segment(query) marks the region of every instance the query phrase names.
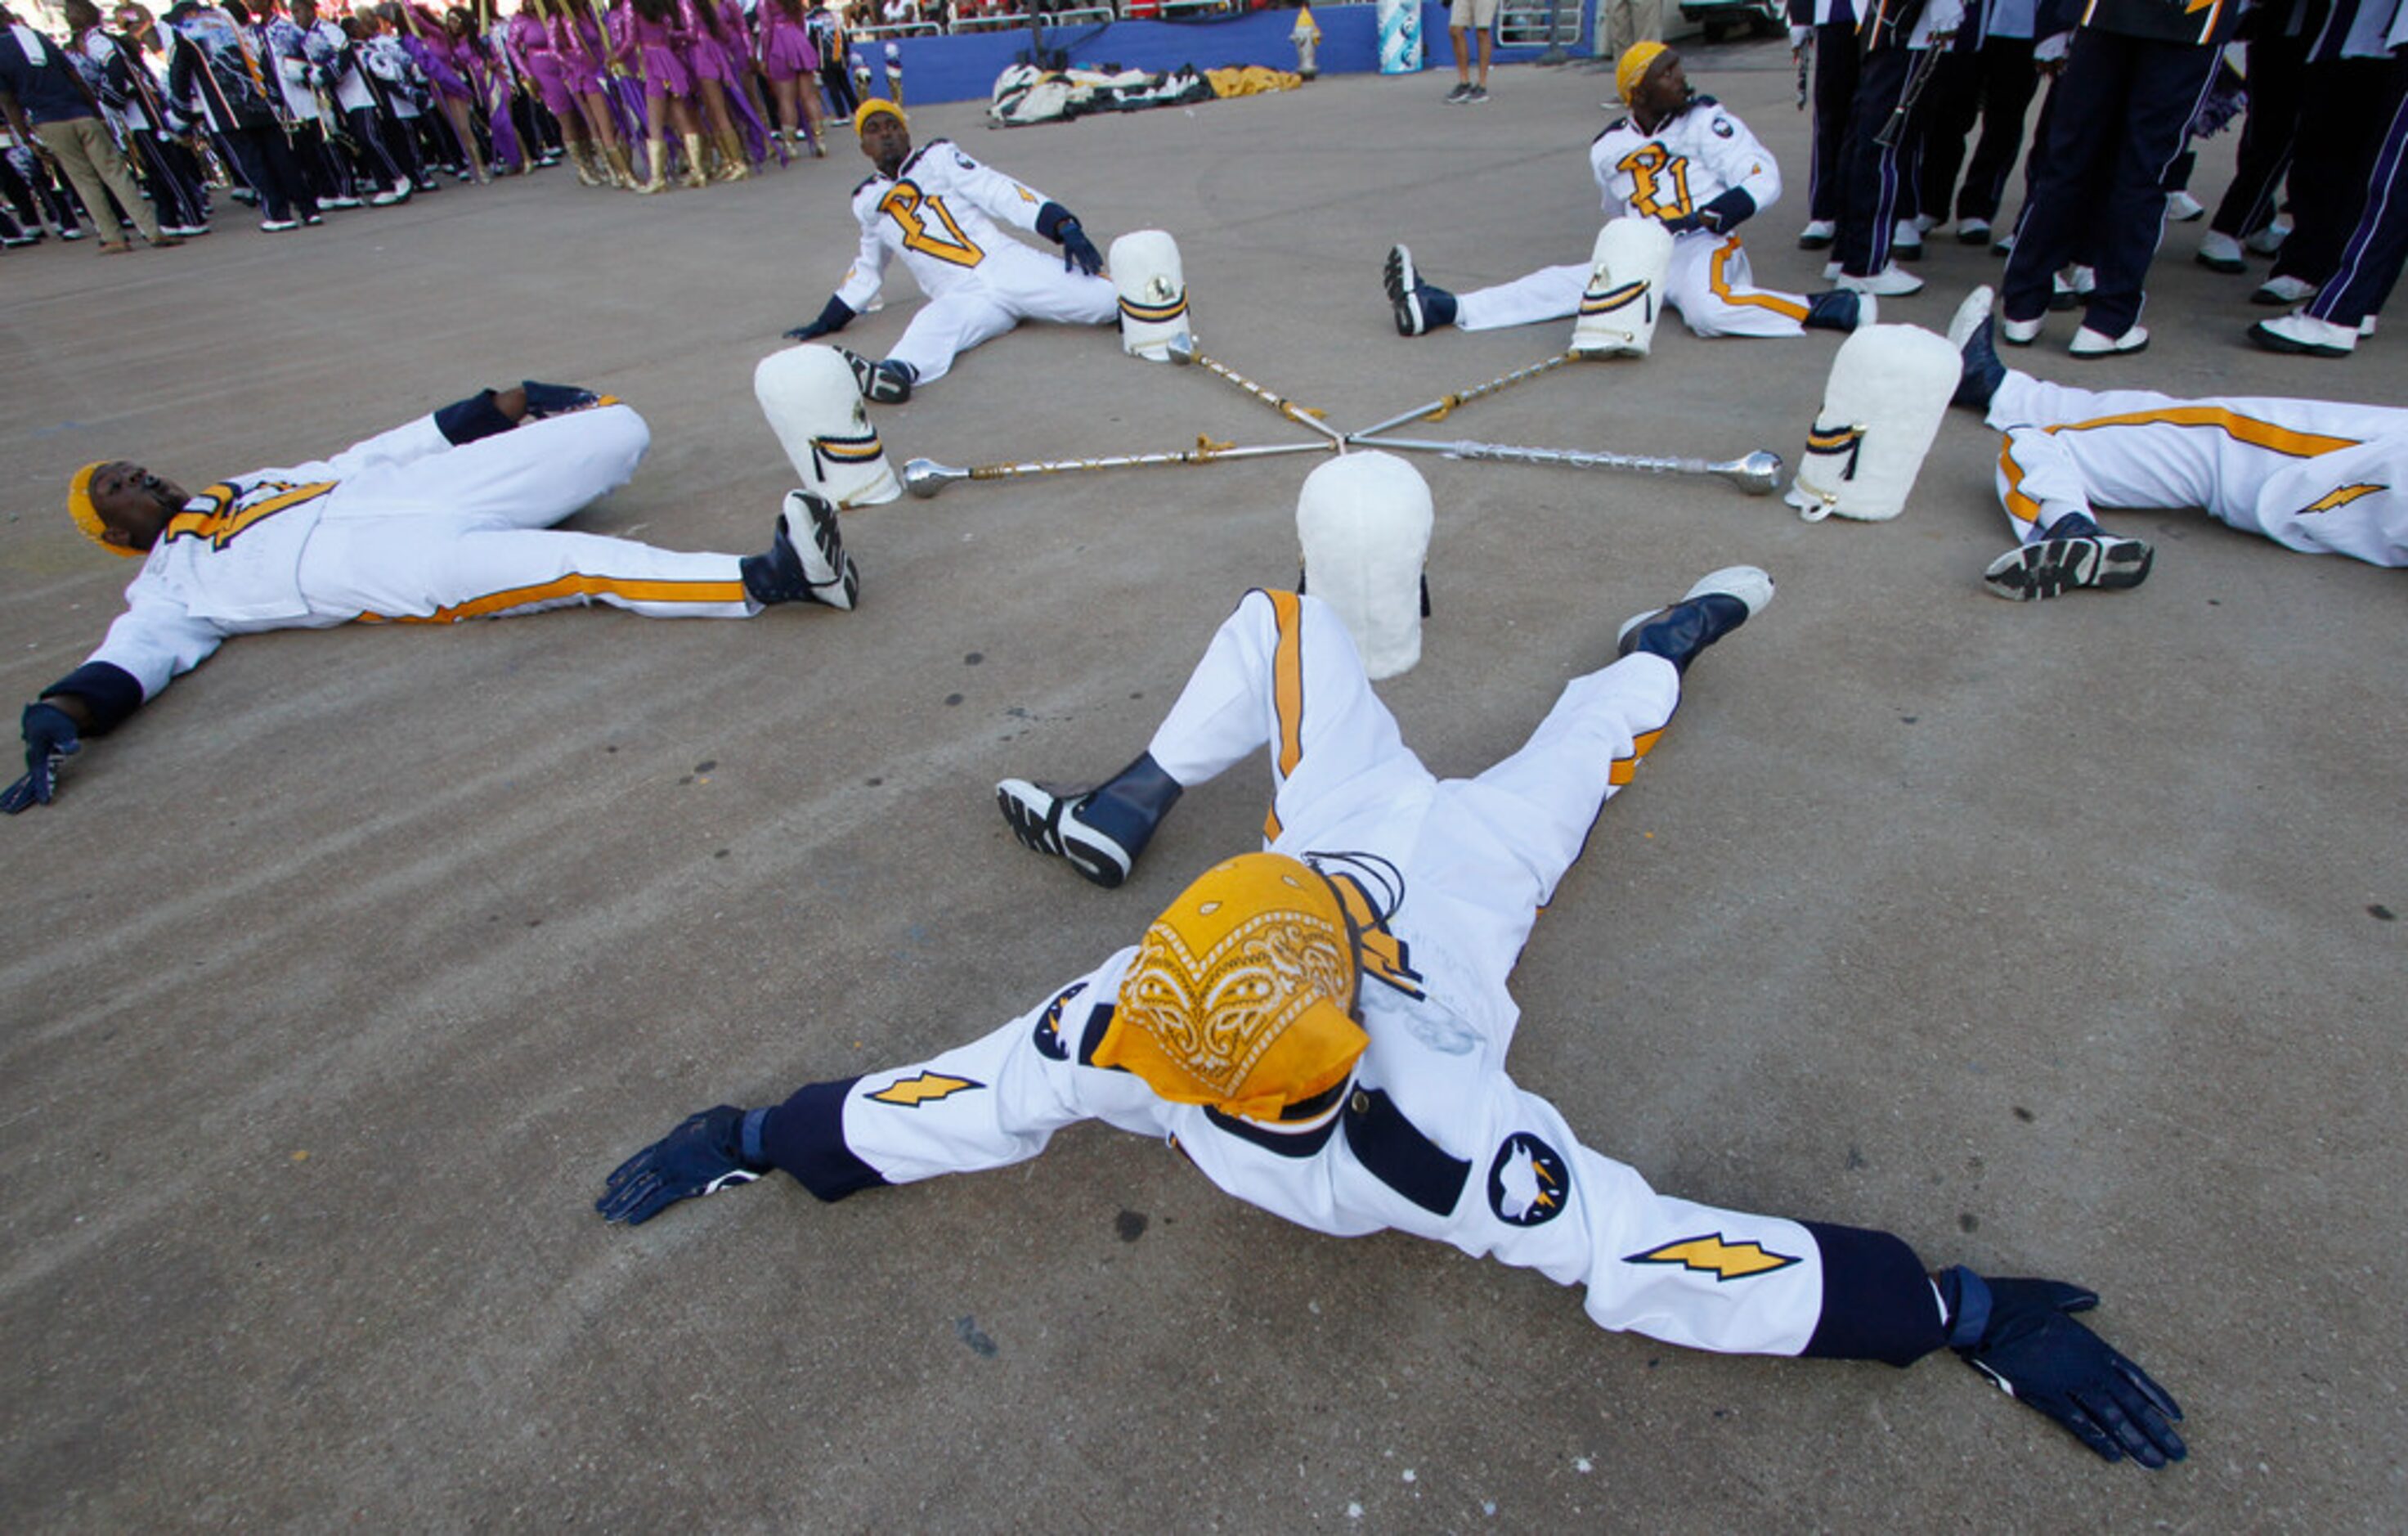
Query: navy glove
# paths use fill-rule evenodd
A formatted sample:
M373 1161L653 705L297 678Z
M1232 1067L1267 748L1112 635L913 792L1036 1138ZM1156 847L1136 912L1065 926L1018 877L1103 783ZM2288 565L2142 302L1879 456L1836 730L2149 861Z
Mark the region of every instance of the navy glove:
M1699 212L1692 212L1679 217L1658 220L1664 228L1675 236L1710 227Z
M1097 276L1103 266L1101 255L1075 219L1067 219L1057 224L1055 234L1063 250L1066 272L1076 270L1089 276Z
M580 387L523 380L521 386L525 397L524 420L540 420L588 409L602 403L604 397L595 392Z
M832 296L820 315L806 324L783 332L784 338L798 341L808 341L840 331L857 313L839 298Z
M724 1105L689 1116L668 1135L624 1162L609 1176L595 1209L609 1222L639 1225L673 1203L756 1181L770 1166L746 1157L742 1144L744 1112Z
M81 749L79 731L72 718L54 705L39 702L27 706L21 720L28 771L0 794L0 812L14 815L35 805L47 805L52 802L58 764Z
M2107 1461L2130 1457L2143 1466L2156 1469L2186 1457L2186 1447L2171 1425L2183 1417L2178 1405L2148 1374L2069 1314L2097 1306L2098 1295L2064 1282L2028 1278L1984 1279L1959 1265L1940 1277L1943 1296L1950 1303L1950 1347L2009 1394L2058 1422Z

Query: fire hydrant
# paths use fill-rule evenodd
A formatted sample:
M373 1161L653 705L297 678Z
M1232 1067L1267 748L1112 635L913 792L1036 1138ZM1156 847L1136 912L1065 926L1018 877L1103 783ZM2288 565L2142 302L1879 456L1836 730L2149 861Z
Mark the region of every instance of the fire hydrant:
M1309 7L1300 7L1289 38L1297 50L1297 74L1304 79L1314 79L1318 74L1315 51L1321 34Z

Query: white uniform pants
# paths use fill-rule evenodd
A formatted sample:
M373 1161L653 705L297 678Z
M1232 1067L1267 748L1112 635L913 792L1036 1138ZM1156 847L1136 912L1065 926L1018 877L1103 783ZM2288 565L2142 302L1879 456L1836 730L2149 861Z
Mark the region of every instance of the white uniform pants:
M1341 621L1317 598L1254 591L1224 624L1149 745L1155 761L1183 786L1200 784L1258 749L1268 748L1276 790L1265 828L1266 846L1283 853L1365 849L1423 869L1416 900L1443 899L1452 918L1451 952L1487 986L1502 987L1539 912L1584 845L1598 812L1654 745L1679 701L1679 673L1652 654L1628 657L1569 683L1552 711L1521 749L1473 779L1438 781L1402 741L1395 719L1371 688Z
M1352 1124L1314 1151L1287 1155L1198 1109L1157 1099L1128 1074L1079 1068L1074 1053L1122 976L1122 955L985 1038L910 1067L867 1073L805 1113L837 1118L845 1153L894 1184L1028 1158L1061 1127L1092 1116L1143 1134L1169 1134L1201 1171L1227 1192L1294 1222L1340 1236L1398 1228L1586 1287L1585 1309L1598 1323L1700 1348L1794 1355L1806 1347L1823 1313L1827 1273L1821 1240L1796 1222L1708 1207L1656 1194L1636 1171L1588 1148L1548 1101L1515 1085L1503 1067L1516 1015L1505 985L1537 913L1583 847L1595 817L1657 739L1679 700L1680 674L1665 659L1640 653L1573 681L1521 749L1474 779L1437 781L1402 743L1394 718L1370 689L1342 624L1317 598L1255 591L1225 622L1149 746L1157 762L1183 784L1199 784L1259 748L1269 751L1276 782L1269 846L1344 868L1347 854L1390 860L1401 876L1400 930L1410 932L1417 1002L1369 983L1363 1007L1376 1040L1357 1086L1418 1110L1418 1128L1466 1159L1459 1185L1426 1201L1364 1156ZM1904 1285L1881 1295L1926 1309L1928 1285L1908 1254ZM1370 935L1364 964L1377 972L1380 935Z
M550 530L561 520L627 481L649 447L649 429L632 408L612 405L537 422L439 453L370 469L346 480L333 495L301 558L300 586L318 621L447 622L602 601L653 617L745 617L756 610L744 594L736 555L667 552L631 540Z
M2342 553L2387 567L2408 567L2408 409L2277 398L2184 400L2143 391L2094 392L2045 383L2011 370L1992 398L1987 423L2005 433L1998 471L1999 495L2021 539L2032 541L2061 515L2101 507L2140 509L2198 507L2233 527L2263 535L2297 552Z
M1061 259L1007 240L989 252L970 278L931 297L910 322L886 360L906 364L916 370L918 383L926 384L945 376L958 354L1010 330L1025 319L1080 324L1103 324L1118 316L1117 290L1108 279L1065 270Z
M1753 287L1751 266L1739 237L1692 232L1676 237L1662 296L1697 336L1794 337L1801 334L1808 308L1803 297ZM1468 330L1484 330L1567 318L1575 315L1592 270L1586 264L1549 267L1500 285L1458 295L1457 327Z

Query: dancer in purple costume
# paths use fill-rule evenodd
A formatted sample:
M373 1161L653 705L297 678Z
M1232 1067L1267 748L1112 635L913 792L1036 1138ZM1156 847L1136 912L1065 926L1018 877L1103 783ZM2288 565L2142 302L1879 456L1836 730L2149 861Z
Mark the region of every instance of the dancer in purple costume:
M694 75L711 149L721 161L711 179L724 181L743 180L751 175L752 162L732 115L738 111L751 114L738 61L750 53L739 20L731 25L711 0L677 0L684 22L686 59Z
M523 150L509 107L509 82L488 50L489 45L478 30L476 19L467 9L455 6L446 13L443 22L444 43L454 69L468 85L477 105L483 110L494 151L493 158L507 174L526 174L534 169L533 160Z
M825 130L817 79L821 61L810 35L801 0L761 0L755 57L770 85L781 132L799 144L807 136L812 154L825 157Z
M695 109L695 83L683 55L684 21L674 0L622 0L611 9L612 58L636 70L643 80L648 164L644 179L634 190L650 194L667 190L667 131L676 129L687 153L686 183L691 186L703 186L700 126Z
M396 7L387 19L395 21L404 47L425 77L437 108L459 150L462 162L473 171L474 179L484 184L492 179L469 113L476 92L456 67L445 24L427 7L412 3Z

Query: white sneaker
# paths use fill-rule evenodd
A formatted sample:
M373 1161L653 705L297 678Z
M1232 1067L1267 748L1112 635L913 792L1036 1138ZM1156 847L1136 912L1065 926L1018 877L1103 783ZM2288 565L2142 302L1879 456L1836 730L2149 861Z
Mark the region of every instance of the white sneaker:
M2344 325L2311 317L2300 311L2262 321L2250 327L2248 335L2255 343L2267 350L2289 354L2331 358L2347 356L2353 352L2360 334L2358 326Z
M1917 214L1913 222L1916 234L1926 234L1937 226L1941 221L1930 214Z
M1958 220L1956 227L1956 238L1958 243L1971 246L1978 246L1988 242L1992 233L1992 226L1988 220L1976 217Z
M2203 205L2186 192L2178 190L2168 194L2166 215L2169 222L2186 223L2201 218L2205 210Z
M1903 260L1917 260L1923 255L1922 227L1918 221L1901 220L1894 223L1890 249L1894 258Z
M2376 315L2368 315L2360 323L2357 332L2360 338L2368 338L2376 335L2377 320Z
M2247 237L2244 243L2249 250L2260 254L2271 255L2276 252L2292 231L2294 223L2286 215L2276 219L2264 228Z
M1995 299L1995 291L1985 284L1972 290L1953 315L1945 336L1950 346L1961 353L1975 331L1990 320Z
M1811 220L1801 231L1798 240L1799 249L1811 251L1828 248L1836 239L1836 223L1829 220Z
M1842 273L1836 280L1838 287L1844 290L1884 296L1901 296L1918 292L1924 285L1923 280L1890 264L1875 274L1861 277Z
M2195 257L2198 264L2221 273L2237 274L2246 270L2243 243L2229 235L2211 229L2202 237Z
M2144 327L2135 324L2119 336L2112 337L2087 325L2079 328L2069 348L2070 353L2076 358L2092 359L2114 355L2128 355L2146 350L2150 336Z
M1999 323L1999 337L2002 341L2014 346L2028 346L2037 340L2044 323L2042 319L2021 320L2001 317Z
M2097 275L2092 267L2077 265L2071 265L2052 278L2051 310L2065 312L2080 307L2095 292Z
M2299 278L2286 275L2271 278L2252 294L2251 303L2267 306L2297 306L2315 296L2317 291L2317 285Z

